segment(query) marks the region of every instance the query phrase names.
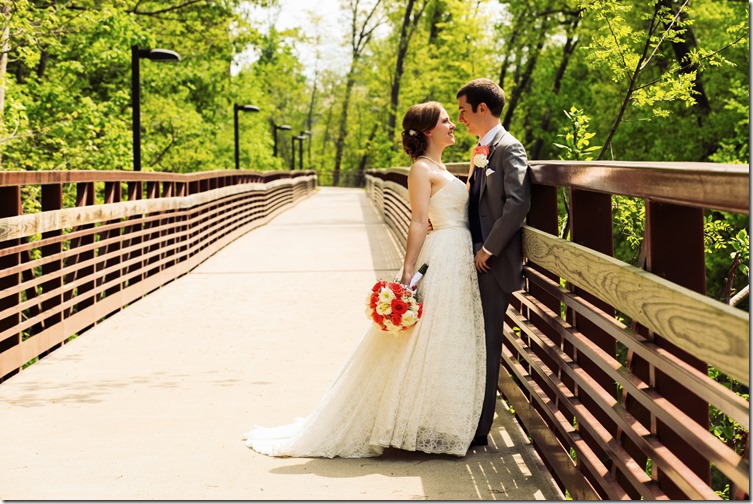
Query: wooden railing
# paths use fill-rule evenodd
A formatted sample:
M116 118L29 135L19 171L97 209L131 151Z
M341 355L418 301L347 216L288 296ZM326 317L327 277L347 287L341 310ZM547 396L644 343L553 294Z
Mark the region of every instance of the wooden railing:
M557 482L575 499L719 499L711 484L712 467L730 481L730 498L748 498L749 479L748 446L742 456L709 431L710 404L727 419L738 423L748 436L749 402L709 376L709 365L742 384L746 392L749 385L749 314L705 296L704 208L747 214L749 210L749 171L747 166L691 163L531 162L532 204L523 233L526 288L516 293L507 314L498 390L512 408ZM613 194L642 198L645 205L644 270L613 258ZM370 170L367 175L367 191L399 239L405 242L410 213L407 195L407 169ZM571 240L558 239L558 187L568 191ZM467 164L449 165L458 177L465 181Z
M62 172L0 172L0 381L16 373L36 359L43 357L76 335L132 302L189 271L236 238L266 221L315 189L317 177L310 171L290 172L217 171L183 175L162 173L103 171L66 171Z

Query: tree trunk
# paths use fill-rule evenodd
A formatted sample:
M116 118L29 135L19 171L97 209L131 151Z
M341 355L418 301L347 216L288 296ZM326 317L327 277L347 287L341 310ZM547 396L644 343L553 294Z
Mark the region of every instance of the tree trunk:
M697 42L691 26L686 26L682 41L672 43L673 48L676 60L683 69L679 72L684 74L698 70L697 64L690 64L690 53L697 48ZM698 106L697 110L701 113L698 119L698 125L702 127L703 118L711 112L710 104L703 85L700 75L696 72L696 78L694 82L694 91L698 94L695 96ZM662 5L671 10L672 5L672 0L661 0ZM684 17L687 15L683 12L680 17Z
M6 90L6 83L8 56L9 46L10 24L10 5L6 4L0 8L0 14L2 14L4 25L2 32L2 44L0 56L0 131L3 137L5 136L5 130L4 109ZM2 158L0 153L0 166L2 166Z
M433 4L433 9L431 13L429 32L428 43L429 45L433 45L436 41L437 36L438 36L441 29L439 25L442 21L442 16L445 11L445 6L442 0L434 0Z
M359 163L358 169L357 186L362 188L364 185L364 174L369 154L369 148L373 142L379 127L380 122L375 122L373 126L372 130L366 143L366 147L363 155Z
M579 22L579 18L575 17L568 31L568 37L564 46L561 60L555 78L553 85L553 93L555 96L559 94L564 76L571 57L577 45L578 41L575 35ZM541 153L544 144L544 140L540 135L535 141L530 154L531 159L540 159ZM542 119L540 127L541 131L548 132L550 127L552 111L547 109Z
M503 43L503 47L510 48L514 48L517 41L518 35L524 32L523 27L525 24L529 23L529 19L527 15L525 16L515 16L514 23L511 32L510 39L505 43ZM509 65L512 50L506 50L504 59L500 68L499 85L504 89L505 85L504 83Z
M399 100L400 84L401 79L404 72L404 63L407 53L411 37L415 30L417 24L428 2L424 4L411 20L411 16L415 4L415 0L408 0L401 28L396 61L395 70L391 87L391 99L388 119L387 136L389 140L393 139L396 127L396 117ZM393 144L393 149L396 145L397 144Z
M326 155L326 150L330 140L330 128L332 121L333 112L333 108L329 107L325 124L325 128L324 133L322 138L321 151L321 155L322 167L327 165L328 163L329 156Z
M597 160L602 160L605 154L611 150L611 143L620 125L635 91L642 67L648 56L648 51L652 37L655 31L656 21L661 4L657 3L655 7L653 20L651 22L651 27L647 33L646 40L642 54L636 63L635 67L631 76L630 81L621 106L605 142L596 159Z
M338 135L335 147L335 162L333 172L333 185L338 186L347 129L348 110L352 90L355 83L355 73L359 60L375 29L380 25L382 21L374 21L370 27L369 24L377 11L381 0L376 1L360 27L358 24L360 0L350 0L350 8L352 13L351 26L351 44L352 54L351 65L347 76L345 94L343 100L343 106Z
M529 52L529 57L523 73L519 79L516 79L520 84L514 88L511 98L508 103L507 111L502 124L508 130L516 108L522 97L530 88L532 76L534 70L546 39L548 23L548 18L541 19L541 25L538 38L535 49Z
M335 147L335 162L333 172L333 186L338 186L345 140L347 133L348 110L351 93L355 82L354 68L358 60L354 57L352 65L347 77L345 93L344 95L342 113L340 118L339 131Z

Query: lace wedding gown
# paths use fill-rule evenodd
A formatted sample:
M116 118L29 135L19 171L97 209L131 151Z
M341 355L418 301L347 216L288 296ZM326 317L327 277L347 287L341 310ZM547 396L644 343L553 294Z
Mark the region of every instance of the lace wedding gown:
M381 455L385 446L421 452L465 455L476 429L481 410L485 384L485 342L482 311L468 225L468 192L464 183L454 177L436 192L430 199L429 214L434 230L428 235L416 264L428 263L429 269L419 284L418 297L423 304L423 316L413 328L400 332L384 332L372 325L349 358L331 386L312 413L288 425L270 428L256 426L243 437L247 446L260 453L281 457L371 457Z

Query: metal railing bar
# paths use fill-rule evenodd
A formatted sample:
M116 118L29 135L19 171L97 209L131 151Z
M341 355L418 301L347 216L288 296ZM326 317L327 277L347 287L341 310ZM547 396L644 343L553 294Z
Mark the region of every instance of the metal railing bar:
M545 319L559 334L590 359L613 380L621 385L629 394L654 415L680 435L694 441L693 446L704 459L713 463L734 482L738 484L745 484L748 477L747 464L741 464L741 459L732 449L721 443L706 429L699 425L678 408L664 398L648 385L583 335L576 329L555 315L545 306L529 295L522 293L515 296L535 313ZM611 404L609 408L601 408L608 412L612 409ZM610 401L617 400L610 396Z
M742 425L747 425L750 419L749 412L749 402L668 352L652 343L642 336L630 330L622 323L578 295L566 290L536 270L526 267L525 272L526 276L537 285L609 334L650 364L677 381L684 384L694 393Z

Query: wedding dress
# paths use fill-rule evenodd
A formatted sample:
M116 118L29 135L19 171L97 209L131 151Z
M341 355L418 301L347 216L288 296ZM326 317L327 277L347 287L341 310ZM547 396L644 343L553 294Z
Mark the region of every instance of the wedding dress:
M464 456L474 435L481 410L485 384L485 342L482 311L468 225L468 191L464 183L454 176L430 198L429 215L434 231L427 236L416 265L429 264L429 269L419 284L417 297L423 304L423 314L416 325L402 332L384 332L374 325L369 328L320 402L308 416L288 425L270 428L256 426L243 437L247 446L263 454L281 457L371 457L381 455L385 446L399 449Z

